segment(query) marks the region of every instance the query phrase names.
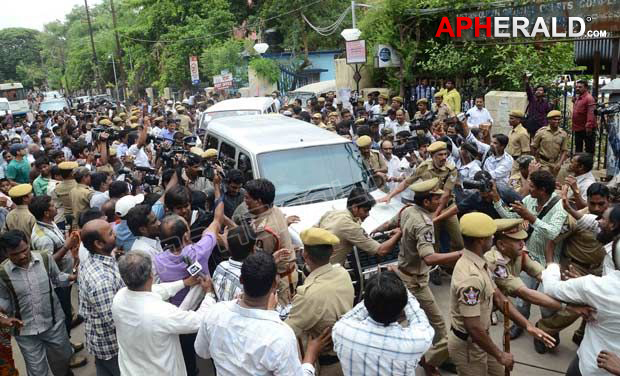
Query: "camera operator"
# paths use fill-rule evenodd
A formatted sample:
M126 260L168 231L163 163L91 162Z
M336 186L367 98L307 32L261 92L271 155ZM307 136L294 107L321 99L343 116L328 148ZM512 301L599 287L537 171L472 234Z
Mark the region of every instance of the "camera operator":
M212 193L214 188L212 183L205 175L203 168L203 160L202 156L203 152L201 148L193 147L185 160L186 164L184 178L187 178L187 186L192 190L204 192L208 194Z
M508 205L521 200L521 196L517 192L505 185L496 185L489 173L485 171L478 171L475 175L473 180L464 180L462 184L466 190L459 189L455 189L455 194L457 197L456 204L444 211L438 216L433 218L433 222L438 222L453 215L461 216L471 212L480 212L486 214L492 218L497 219L502 218L496 210L494 206L494 198L497 197L497 199Z
M428 101L425 97L417 101L417 105L418 111L414 114L413 125L413 130L417 131L418 136L430 136L429 128L432 123L434 119L434 115L428 108Z

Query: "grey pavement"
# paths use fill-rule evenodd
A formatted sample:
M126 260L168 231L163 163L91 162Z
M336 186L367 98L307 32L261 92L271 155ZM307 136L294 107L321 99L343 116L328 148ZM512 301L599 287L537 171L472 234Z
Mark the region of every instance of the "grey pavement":
M564 375L567 368L575 354L577 347L571 340L573 332L578 328L579 320L561 333L561 344L554 352L541 355L534 351L532 338L525 334L511 342L511 351L515 356L516 365L511 375L526 376L543 376ZM442 286L430 286L443 313L449 329L449 276L445 275ZM96 376L93 357L84 350L78 354L88 355L88 364L82 368L73 369L75 376ZM501 346L503 335L503 321L500 314L498 325L491 327L491 334L496 344ZM23 359L16 343L13 341L14 356L20 375L26 375ZM209 361L199 359L200 376L213 376L214 372ZM84 342L84 324L72 330L72 341ZM531 322L535 323L540 316L539 308L533 305ZM415 376L424 376L424 372L419 367ZM448 372L442 371L442 375L453 375Z

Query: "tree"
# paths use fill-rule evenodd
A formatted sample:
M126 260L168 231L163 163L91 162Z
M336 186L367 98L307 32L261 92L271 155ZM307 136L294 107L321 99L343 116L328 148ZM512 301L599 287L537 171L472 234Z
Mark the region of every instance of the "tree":
M231 39L228 40L211 45L204 50L200 58L200 71L202 76L206 76L203 80L211 79L214 75L219 75L222 70L227 70L232 73L236 81L247 82L247 76L248 74L246 65L242 55L244 51L247 51L246 41Z
M33 64L41 64L41 57L39 52L41 47L37 38L39 32L35 30L23 28L9 28L1 30L3 38L0 47L0 81L19 81L24 78L18 74L17 69L21 62L24 66L29 66ZM24 73L23 69L21 72Z

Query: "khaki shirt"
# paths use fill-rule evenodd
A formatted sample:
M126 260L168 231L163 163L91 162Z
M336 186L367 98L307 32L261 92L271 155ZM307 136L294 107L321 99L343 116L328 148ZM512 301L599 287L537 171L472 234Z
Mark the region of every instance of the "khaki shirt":
M575 220L572 216L568 216L566 222L563 226L558 236L554 241L557 243L564 240L564 255L570 259L574 259L579 263L590 265L594 268L598 267L602 263L606 253L604 249L604 245L597 241L595 233L587 230L578 228ZM579 213L584 214L590 214L587 207L580 210Z
M496 287L486 266L485 260L471 251L465 249L462 256L457 262L454 269L450 289L451 319L451 326L460 331L466 333L464 322L464 317L479 317L483 329L488 330L490 326L490 315L492 311L493 303L493 295Z
M295 262L295 254L291 238L289 233L285 214L278 207L272 207L260 215L252 217L252 225L257 237L256 246L271 254L280 249L285 248L291 251L289 262ZM287 264L283 263L277 267L280 274L287 271Z
M541 156L547 160L542 162L556 163L559 160L560 156L563 151L568 151L569 136L563 129L559 128L554 132L551 130L550 126L546 126L539 129L536 133L532 145L537 151L538 156Z
M453 163L448 162L441 168L436 168L433 163L432 159L422 162L415 171L415 172L406 179L406 184L410 185L419 180L424 181L436 177L439 179L438 188L445 190L452 190L457 181L458 171Z
M434 229L432 221L432 214L421 207L415 204L401 210L397 215L390 220L390 227L395 227L399 226L402 230L402 236L400 240L400 248L398 256L398 268L408 274L424 276L429 273L430 267L424 261L424 257L434 254Z
M183 132L184 134L189 135L190 133L190 125L191 119L188 115L182 114L180 114L176 117L180 120L179 125L179 130Z
M297 336L305 342L309 336L315 338L319 336L325 328L333 326L340 317L352 309L354 298L354 291L351 279L348 272L340 265L326 264L312 271L305 280L303 285L297 288L297 293L293 299L289 315L285 323L291 327ZM333 355L333 351L325 351L325 353Z
M329 131L335 132L336 130L335 126L331 123L328 123L327 125L322 122L318 125L316 125L320 128L325 129Z
M352 250L354 245L361 250L372 254L376 254L380 246L378 242L368 236L362 227L361 222L358 218L354 218L349 209L343 210L336 210L328 212L321 217L317 227L330 231L340 239L340 243L333 246L333 253L330 259L330 263L344 265L348 255Z
M506 150L507 153L514 157L518 157L525 153L530 152L530 137L528 131L520 124L519 124L511 130L509 134L509 141Z
M442 102L442 103L438 108L435 104L436 112L436 118L441 121L444 122L449 118L454 117L455 115L453 110L444 102Z
M525 272L533 278L537 278L541 274L544 269L539 263L529 258L527 252L523 252L520 256L515 259L510 259L509 257L502 254L494 247L483 255L496 285L506 295L515 296L515 292L520 288L526 286L520 277L521 270Z
M387 163L382 155L379 151L374 150L370 150L370 153L367 159L365 157L364 159L369 167L370 168L375 171L383 169L387 169ZM385 183L385 181L377 175L372 175L375 179L377 185L380 189Z
M82 212L86 210L90 207L90 201L95 192L92 188L83 184L77 184L75 188L70 192L70 197L72 205L72 210L74 218L74 224L76 224L79 219Z
M29 210L27 205L17 205L15 209L11 210L8 214L6 218L4 226L3 231L16 230L20 230L24 232L30 244L31 235L33 228L36 223L36 219Z
M71 190L77 187L77 182L73 179L67 179L60 182L56 187L53 192L52 197L56 201L61 203L64 210L65 216L72 215L73 217L73 207L70 195ZM77 223L77 217L73 221Z

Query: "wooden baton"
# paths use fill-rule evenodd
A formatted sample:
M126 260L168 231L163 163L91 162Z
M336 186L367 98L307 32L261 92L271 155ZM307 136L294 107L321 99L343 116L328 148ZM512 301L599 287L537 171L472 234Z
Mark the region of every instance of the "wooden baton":
M504 340L503 342L504 352L510 353L510 330L509 307L509 302L507 298L503 304L504 327ZM507 367L505 367L505 376L510 376L510 369Z

